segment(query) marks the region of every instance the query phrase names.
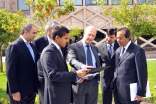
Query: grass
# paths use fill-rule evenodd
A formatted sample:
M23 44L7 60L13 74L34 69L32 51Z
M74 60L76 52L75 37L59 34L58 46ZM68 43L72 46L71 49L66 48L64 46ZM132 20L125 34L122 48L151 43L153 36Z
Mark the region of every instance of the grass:
M148 69L148 78L150 86L150 90L152 95L156 96L156 89L154 89L154 87L156 84L156 61L147 61ZM5 72L1 73L0 74L0 98L3 98L8 99L8 95L6 93L6 76ZM99 88L98 101L101 102L102 102L102 92L99 84ZM152 99L149 98L144 100L149 101ZM68 64L69 70L71 69L71 68ZM5 63L3 63L3 66L5 66Z

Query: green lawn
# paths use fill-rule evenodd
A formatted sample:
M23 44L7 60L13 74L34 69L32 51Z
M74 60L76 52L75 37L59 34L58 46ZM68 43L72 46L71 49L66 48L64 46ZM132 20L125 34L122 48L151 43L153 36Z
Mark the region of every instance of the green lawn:
M149 79L151 93L155 95L156 97L156 89L154 89L154 87L156 84L156 61L147 61L148 67L148 81ZM3 98L1 97L8 99L8 96L6 94L6 76L5 72L1 73L0 74L0 98ZM99 86L99 94L98 99L99 97L98 101L101 102L102 100L102 95L100 85ZM151 99L145 99L149 101ZM5 66L4 63L3 65Z

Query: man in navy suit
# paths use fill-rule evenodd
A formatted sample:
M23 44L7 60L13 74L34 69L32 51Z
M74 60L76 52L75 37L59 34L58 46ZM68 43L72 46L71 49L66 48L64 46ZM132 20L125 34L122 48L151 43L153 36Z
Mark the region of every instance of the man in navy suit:
M38 60L37 58L37 63L38 77L38 91L40 102L40 104L43 104L44 90L44 84L45 86L44 81L43 71L40 61L40 56L42 51L45 47L51 43L52 39L52 29L56 27L56 26L59 24L55 21L50 20L46 25L45 27L46 33L46 35L40 37L34 40L33 43L35 45L37 52Z
M54 28L52 32L52 37L53 41L46 47L43 50L41 54L41 58L40 59L43 70L45 81L44 100L44 104L70 104L71 100L71 84L72 82L76 82L76 78L77 76L82 77L84 77L89 70L90 69L85 69L74 72L68 72L68 68L65 59L64 61L64 56L61 50L61 47L65 47L67 45L69 38L69 31L66 27L62 26L58 26Z
M115 104L140 104L140 100L141 102L144 96L145 98L146 93L147 77L147 66L145 53L143 49L135 44L131 41L131 34L129 29L125 27L124 27L117 30L117 37L116 35L117 41L120 47L116 50L116 54L115 65L116 65L114 77L112 84L112 86L114 93ZM136 96L133 100L135 101L131 101L130 92L130 84L132 84L133 83L137 83L137 89Z
M36 65L37 55L34 47L30 42L35 38L36 34L36 27L31 24L25 24L22 30L22 35L16 40L9 45L6 50L6 66L7 84L7 93L9 94L10 100L10 104L34 104L37 91L37 72Z

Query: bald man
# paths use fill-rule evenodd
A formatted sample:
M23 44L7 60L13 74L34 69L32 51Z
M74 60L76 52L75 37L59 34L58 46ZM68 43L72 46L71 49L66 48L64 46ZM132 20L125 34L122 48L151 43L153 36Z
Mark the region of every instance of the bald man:
M94 26L89 26L85 28L84 33L83 39L79 41L76 43L70 45L69 47L69 51L68 56L69 62L72 67L73 72L74 71L81 70L87 67L90 68L90 67L97 68L95 67L100 67L100 62L98 54L98 49L92 43L94 40L96 36L97 31ZM98 86L100 77L99 74L94 74L89 77L85 78L82 83L75 85L72 86L73 91L74 103L75 104L97 104L98 92ZM79 80L79 78L76 79Z

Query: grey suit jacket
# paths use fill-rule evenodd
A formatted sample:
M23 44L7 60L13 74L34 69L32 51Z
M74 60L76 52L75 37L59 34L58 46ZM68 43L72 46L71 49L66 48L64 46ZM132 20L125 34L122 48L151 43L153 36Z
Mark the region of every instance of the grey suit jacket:
M68 70L67 65L62 56L60 52L56 47L55 45L51 43L46 47L44 49L41 54L41 59L40 59L43 70L45 81L44 99L44 104L69 104L71 100L71 82L75 82L76 80L76 73L74 72L68 72Z
M106 90L107 88L110 83L110 82L114 75L115 65L115 54L116 50L119 46L117 42L115 40L113 51L111 57L109 57L107 47L107 43L105 42L101 44L98 46L97 45L100 54L100 58L101 66L103 67L108 66L112 66L108 68L103 71L102 72L102 85L101 83L103 90Z
M72 67L72 71L75 71L80 69L82 65L85 65L86 63L86 57L82 41L78 41L77 43L74 43L69 46L69 51L68 56L69 62ZM96 61L96 67L100 67L100 60L98 54L98 50L96 46L95 48L95 46L91 44L91 47L95 57ZM97 81L101 80L100 79L100 77L98 74L96 77ZM75 92L77 92L78 88L78 84L76 87L74 87Z
M116 52L116 65L115 74L114 78L116 79L116 84L115 84L118 95L118 97L122 103L130 104L128 103L132 102L130 100L130 84L133 83L137 83L138 85L137 95L141 96L145 96L146 92L147 76L147 67L145 53L143 49L133 43L131 43L127 50L120 61L119 60L120 52L122 48L123 47L118 48Z

